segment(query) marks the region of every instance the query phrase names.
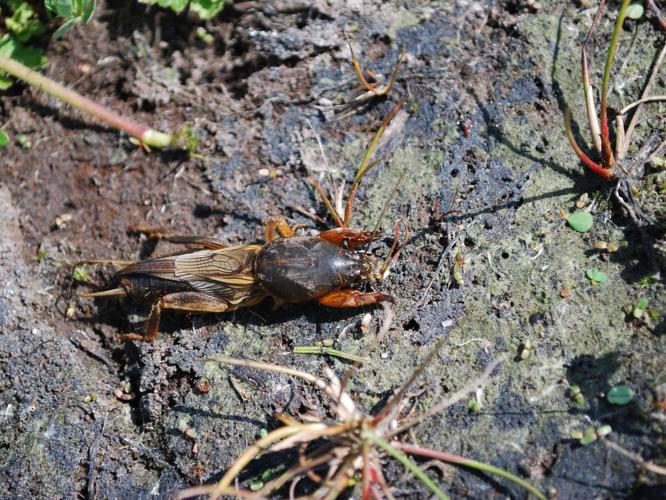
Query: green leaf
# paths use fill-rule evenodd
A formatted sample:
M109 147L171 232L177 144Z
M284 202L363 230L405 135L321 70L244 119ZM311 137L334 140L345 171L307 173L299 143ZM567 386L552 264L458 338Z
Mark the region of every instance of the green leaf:
M88 23L93 16L96 4L96 0L44 0L46 8L50 11L65 19L65 23L57 29L53 36L57 39L61 37L66 32L79 22Z
M596 440L598 436L594 428L592 427L588 427L585 431L583 437L579 440L580 444L584 446L590 444Z
M210 19L216 15L224 6L227 0L191 0L190 6L190 10L196 13L201 19L206 20Z
M50 11L66 19L71 18L74 14L74 8L73 4L71 0L44 0L45 7Z
M164 8L169 8L175 12L180 13L186 6L189 0L139 0L140 3L149 4L156 4Z
M69 30L81 20L81 17L77 16L69 19L55 31L53 36L56 40L60 38Z
M36 17L35 12L31 6L26 2L20 4L14 11L11 17L5 19L5 24L8 30L12 32L21 42L25 42L33 36L40 34L45 30L42 24Z
M10 77L6 76L7 75L0 74L0 91L4 91L10 88L13 84L13 82Z
M633 390L629 386L625 385L617 385L609 390L607 395L607 399L609 403L617 405L625 405L631 402L633 398Z
M0 148L5 147L9 142L9 136L2 130L0 130Z
M95 0L85 0L82 9L81 8L82 21L85 25L89 22L92 17L94 13L96 4Z
M591 268L586 270L586 276L594 283L604 283L607 279L607 275L603 272L596 268Z
M636 20L640 19L644 14L644 10L643 6L639 3L632 3L627 9L626 13L626 17L631 19Z
M575 231L583 233L589 231L593 224L593 218L591 214L587 211L580 211L572 214L568 216L567 221L568 223Z
M42 55L42 51L33 47L24 47L13 34L7 33L0 38L0 55L12 58L33 69L39 68L46 62L46 58ZM13 81L9 76L4 73L0 72L0 90L6 90L11 87Z
M603 437L611 433L613 428L609 425L602 425L595 430L598 437Z
M648 301L646 298L642 298L640 299L639 299L635 306L638 309L644 310L645 309L648 307Z
M168 8L177 13L182 12L188 4L191 11L197 14L202 19L207 20L211 18L221 11L226 4L229 3L229 0L137 0L141 3L148 4L156 4L164 8Z

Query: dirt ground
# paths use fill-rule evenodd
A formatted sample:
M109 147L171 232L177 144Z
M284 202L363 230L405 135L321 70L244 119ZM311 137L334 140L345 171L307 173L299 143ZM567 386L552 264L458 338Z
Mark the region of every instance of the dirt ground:
M177 152L145 152L127 138L20 84L0 99L0 121L12 138L24 133L33 145L27 150L14 142L0 152L0 498L168 498L186 486L216 480L261 430L277 427L274 415L331 414L328 400L308 385L288 377L247 370L223 369L205 359L214 354L263 360L320 374L326 365L342 375L350 365L333 357L294 355L291 349L331 338L342 351L364 356L385 314L382 306L340 311L309 304L272 309L270 301L226 315L165 315L155 343L119 342L120 333L141 332L148 311L127 301L82 299L75 293L115 286L112 267L90 267L85 284L72 279L73 262L91 257L133 260L149 255L153 248L127 228L138 225L217 237L231 245L263 241L263 220L278 213L312 231L323 227L303 212L325 218L325 209L306 179L311 176L349 181L379 123L400 96L406 102L387 130L376 156L382 159L359 189L353 225L371 229L397 181L398 187L382 226L386 236L375 252L386 254L394 222L401 220L411 228L410 240L388 278L372 288L393 294L396 319L385 341L350 382L350 391L366 411L376 410L407 378L440 337L444 346L419 380L411 411L422 410L459 389L502 352L509 355L483 388L414 430L411 440L506 468L559 498L659 498L666 481L598 441L583 447L570 437L574 430L608 423L614 431L607 437L643 459L663 464L666 460L666 346L663 277L658 249L646 247L639 230L612 199L608 186L584 170L567 144L561 115L565 102L572 107L584 142L584 115L578 65L580 47L595 10L556 1L412 2L368 0L290 0L232 5L209 23L127 1L101 1L93 21L48 44L46 75L160 130L174 130L189 122L200 138L199 159ZM610 104L618 109L638 98L650 67L664 43L664 35L650 19L625 27L613 77ZM500 479L446 466L427 471L453 498L526 497L522 489ZM345 108L360 91L343 34L346 30L362 63L379 75L389 75L404 46L406 55L393 95ZM664 235L664 179L657 172L636 188L636 198L658 223L643 229L658 239ZM393 463L384 468L396 498L425 498L427 490ZM665 104L649 105L637 130L637 148L654 135L666 137ZM600 22L593 52L592 78L599 83L616 5ZM577 203L591 207L595 225L585 234L575 232L563 221L559 210L574 211ZM635 398L627 405L610 405L605 394L618 383L631 386ZM645 298L654 317L640 321L624 311ZM607 273L606 283L592 283L585 275L591 267ZM579 385L586 401L578 405L567 394L570 385ZM373 315L369 335L362 335L358 323L367 312ZM619 250L610 254L594 248L597 241L618 243ZM272 465L270 457L243 476L249 478ZM652 94L666 94L663 68ZM207 45L196 32L202 25L214 39ZM160 243L158 254L175 250Z

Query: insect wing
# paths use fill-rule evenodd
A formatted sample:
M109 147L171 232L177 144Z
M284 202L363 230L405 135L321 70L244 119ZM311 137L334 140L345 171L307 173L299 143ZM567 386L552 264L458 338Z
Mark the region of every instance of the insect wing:
M174 257L174 274L176 278L187 282L199 291L216 295L229 300L232 304L236 304L248 298L256 289L256 278L253 271L254 258L261 247L260 245L245 245L217 250L206 250L179 255Z

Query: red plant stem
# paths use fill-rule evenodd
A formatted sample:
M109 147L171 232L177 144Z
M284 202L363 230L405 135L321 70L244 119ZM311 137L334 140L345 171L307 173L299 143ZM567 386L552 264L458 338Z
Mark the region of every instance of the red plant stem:
M458 455L456 455L441 451L403 443L396 440L394 440L389 443L394 447L406 453L437 459L450 463L457 463L464 464L470 460Z
M171 144L172 136L152 129L129 119L110 109L95 102L90 99L39 73L8 57L0 55L0 71L4 71L28 83L34 87L59 99L87 114L94 116L115 128L122 130L146 144L156 147L167 147Z
M592 160L581 150L575 140L571 126L571 111L567 108L565 112L565 128L568 140L572 148L581 161L595 173L608 181L613 180L615 176L612 170L605 168Z
M540 500L547 500L546 496L530 483L507 471L488 464L449 453L413 445L401 443L400 441L394 440L389 444L394 448L404 453L431 458L445 462L462 465L483 472L490 473L509 480L523 487Z
M362 473L362 496L361 494L363 500L370 500L371 492L371 478L369 458L368 453L369 445L366 441L362 445L363 470Z
M630 0L623 0L622 4L618 13L605 64L602 83L600 116L601 126L602 151L603 163L605 167L612 167L615 162L610 142L608 120L607 97L611 70L622 28L630 2Z

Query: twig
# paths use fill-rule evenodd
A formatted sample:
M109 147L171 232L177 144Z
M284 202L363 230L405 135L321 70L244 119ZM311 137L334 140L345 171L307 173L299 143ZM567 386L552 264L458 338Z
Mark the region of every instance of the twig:
M432 276L420 297L410 309L407 315L400 320L402 321L409 319L414 315L416 311L425 301L435 281L438 279L446 261L446 258L453 248L466 232L466 230L463 230L452 239L451 239L446 247L441 252L437 266Z
M326 172L330 185L331 193L333 193L336 204L336 208L342 213L342 205L341 201L342 197L342 190L345 182L343 181L340 188L337 192L334 190L335 186L333 175L334 170L330 167L320 136L312 124L310 120L306 118L305 120L315 136L325 167Z
M365 363L369 361L369 358L355 355L334 348L318 345L311 346L295 346L292 351L295 354L321 354L333 356L359 363Z
M101 424L100 429L94 439L89 451L89 457L87 494L88 499L93 500L95 496L96 468L96 463L97 455L106 424L108 413L105 413L104 418Z
M586 104L586 109L592 142L598 154L602 149L600 127L595 105L593 89L589 77L589 67L587 55L587 48L591 40L604 8L605 0L601 0L582 46L581 53L581 68Z
M335 400L337 401L336 394L334 394L329 385L322 379L305 372L287 367L278 365L243 359L230 358L223 356L211 356L208 361L235 366L239 366L288 374L294 376L299 377L311 383L326 393Z
M418 424L436 414L440 413L447 408L455 404L472 392L477 390L480 387L486 384L493 370L506 359L506 355L502 355L497 358L488 364L480 376L474 379L450 397L442 401L426 412L409 420L390 432L389 436L393 437Z
M653 13L657 19L657 21L663 30L666 30L666 17L662 14L657 6L653 0L647 0L646 3L647 8Z
M666 100L666 95L656 95L658 96L653 96L642 98L626 106L621 110L619 112L620 115L623 115L635 107L643 104L648 102L661 101Z
M383 322L381 327L377 333L375 343L376 346L380 345L390 329L393 323L395 315L393 310L389 303L386 302L382 302L382 306L384 311L384 317Z
M666 468L645 460L638 455L624 448L620 445L612 441L605 437L601 437L600 441L604 443L607 447L637 463L646 470L662 475L666 475Z
M646 99L659 73L659 70L666 56L666 42L662 48L657 59L641 96L640 100ZM643 103L639 104L634 113L624 134L625 139L621 150L620 159L625 156L631 141L634 130L638 122L639 117L643 107Z

